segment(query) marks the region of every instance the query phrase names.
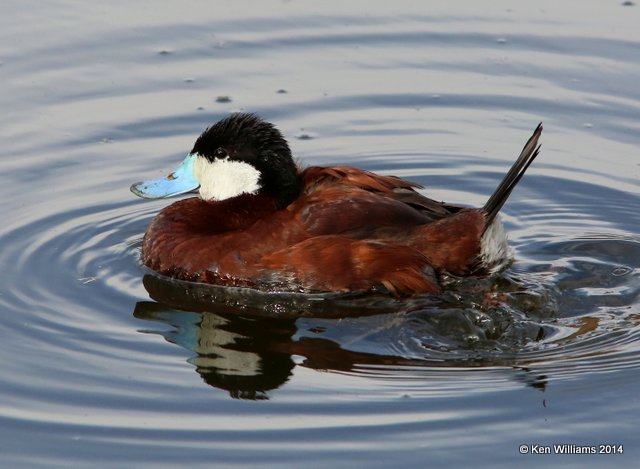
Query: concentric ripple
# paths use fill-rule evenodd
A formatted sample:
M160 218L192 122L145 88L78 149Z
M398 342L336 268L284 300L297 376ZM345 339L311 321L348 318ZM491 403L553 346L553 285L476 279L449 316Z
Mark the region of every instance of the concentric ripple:
M0 239L3 245L13 247L0 253L0 261L3 265L12 267L18 275L11 276L7 285L8 295L3 299L15 308L25 307L35 301L53 304L62 301L68 301L78 292L78 288L91 288L94 283L109 288L105 299L117 296L129 298L135 291L133 285L136 281L135 269L128 266L136 256L136 244L141 239L140 220L149 211L130 202L92 206L54 213L8 229ZM46 281L30 283L25 281L29 273L45 276Z
M136 315L141 318L164 322L177 328L162 335L199 355L245 352L259 355L277 349L305 357L304 366L357 372L362 366L367 366L367 376L372 376L371 366L384 365L387 378L394 365L403 376L407 367L422 367L421 376L428 370L482 368L544 370L542 374L555 374L556 378L576 376L585 372L612 372L640 366L640 329L638 307L640 296L640 240L636 237L602 233L589 236L563 236L558 239L540 237L534 242L516 240L515 263L502 273L488 278L466 279L448 278L445 295L396 300L382 296L267 294L244 289L228 289L173 281L153 275L145 276L145 286L158 305L139 304ZM216 331L243 339L216 345L216 352L202 345L198 337L216 337ZM536 217L536 224L567 224L552 212ZM180 320L180 308L200 312L187 322ZM253 350L245 344L270 342L269 348ZM207 368L211 376L219 371L213 360ZM581 220L593 230L594 222ZM175 339L189 335L189 341ZM519 228L527 232L525 221Z
M5 310L17 312L37 305L40 312L30 328L15 326L25 341L45 342L54 333L69 335L76 354L103 352L120 356L128 351L144 359L130 334L113 343L113 338L131 325L132 298L144 299L148 294L159 303L139 302L133 314L140 319L165 322L169 329L157 332L196 354L191 363L209 380L221 373L219 367L235 362L236 373L255 378L257 389L236 379L237 390L224 378L225 388L244 397L282 385L277 366L272 377L262 371L256 380L254 367L280 356L288 377L295 366L292 356L305 357L299 366L341 371L363 376L398 377L400 387L409 369L420 370L417 376L459 369L512 370L526 370L535 377L536 373L567 379L586 373L610 372L640 367L640 331L638 305L640 294L640 240L636 237L602 233L590 235L513 240L515 263L503 272L487 278L446 280L446 294L399 300L382 296L278 294L198 285L164 279L141 268L138 257L142 232L160 205L135 201L75 208L6 228L0 241L16 249L2 251L0 262L16 270L0 300ZM528 215L515 232L526 233L528 220L551 225L562 221L551 211L544 215ZM54 265L56 271L43 282L32 284L22 281L27 272L49 272ZM87 322L100 322L100 327L87 334ZM214 338L221 334L228 339L218 344ZM634 196L618 194L618 202ZM227 360L209 358L223 354Z

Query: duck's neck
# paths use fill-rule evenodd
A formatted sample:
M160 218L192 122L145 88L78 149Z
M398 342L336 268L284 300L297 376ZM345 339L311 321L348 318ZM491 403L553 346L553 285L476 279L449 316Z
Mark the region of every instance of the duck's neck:
M206 201L196 197L182 200L164 209L171 215L172 230L182 227L192 234L196 233L209 235L217 233L224 233L244 230L266 216L277 211L279 207L277 201L272 197L265 194L252 195L247 193L239 196L221 201Z
M276 200L279 208L283 208L289 205L300 196L303 188L303 180L296 165L290 158L289 160L277 162L271 170L262 172L260 181L261 187L260 193L268 194Z
M287 206L299 197L302 191L303 187L303 182L301 177L296 172L295 177L292 177L286 181L284 181L278 197L276 198L278 203L278 208L283 208Z

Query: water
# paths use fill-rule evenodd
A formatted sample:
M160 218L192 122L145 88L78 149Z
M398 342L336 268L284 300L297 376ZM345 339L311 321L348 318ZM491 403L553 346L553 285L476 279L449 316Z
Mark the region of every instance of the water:
M489 6L476 3L344 2L323 6L297 2L215 3L127 2L98 6L66 0L46 3L24 2L4 5L0 22L1 130L0 340L0 456L3 466L173 466L177 465L372 466L478 465L491 467L585 465L634 467L638 457L640 338L640 177L639 7L618 2L494 2ZM278 296L170 285L147 275L138 262L141 237L151 218L168 202L136 200L127 189L132 181L165 173L181 160L201 130L234 109L256 112L280 126L298 157L307 164L351 164L422 183L431 197L474 206L483 204L539 120L544 122L543 151L502 212L515 260L506 271L489 279L451 280L442 298L387 299ZM580 445L623 444L623 455L520 455L519 445Z

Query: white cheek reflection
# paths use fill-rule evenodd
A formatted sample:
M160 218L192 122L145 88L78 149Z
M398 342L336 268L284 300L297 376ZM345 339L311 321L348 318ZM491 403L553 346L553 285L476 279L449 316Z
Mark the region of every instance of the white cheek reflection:
M227 159L217 159L211 162L204 157L198 156L194 164L194 174L200 185L199 193L201 198L205 200L223 200L243 194L254 194L258 192L260 188L260 172L250 164L243 162L235 161Z

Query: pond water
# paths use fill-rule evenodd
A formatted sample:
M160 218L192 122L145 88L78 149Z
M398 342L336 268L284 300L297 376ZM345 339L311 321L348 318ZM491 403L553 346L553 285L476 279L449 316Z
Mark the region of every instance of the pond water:
M6 467L271 465L276 467L473 465L499 467L550 465L635 467L639 456L640 372L640 6L629 2L429 2L113 2L101 5L65 0L4 4L0 22L0 122L0 270L0 395L0 462ZM152 217L170 201L142 201L128 192L131 182L171 171L207 125L235 110L256 112L277 125L289 139L295 155L306 164L348 164L415 180L435 199L472 206L483 205L539 121L543 121L542 152L501 212L515 260L505 271L486 279L450 279L444 296L406 299L270 295L169 283L146 272L139 263L141 238ZM623 454L532 455L561 444L587 446Z

